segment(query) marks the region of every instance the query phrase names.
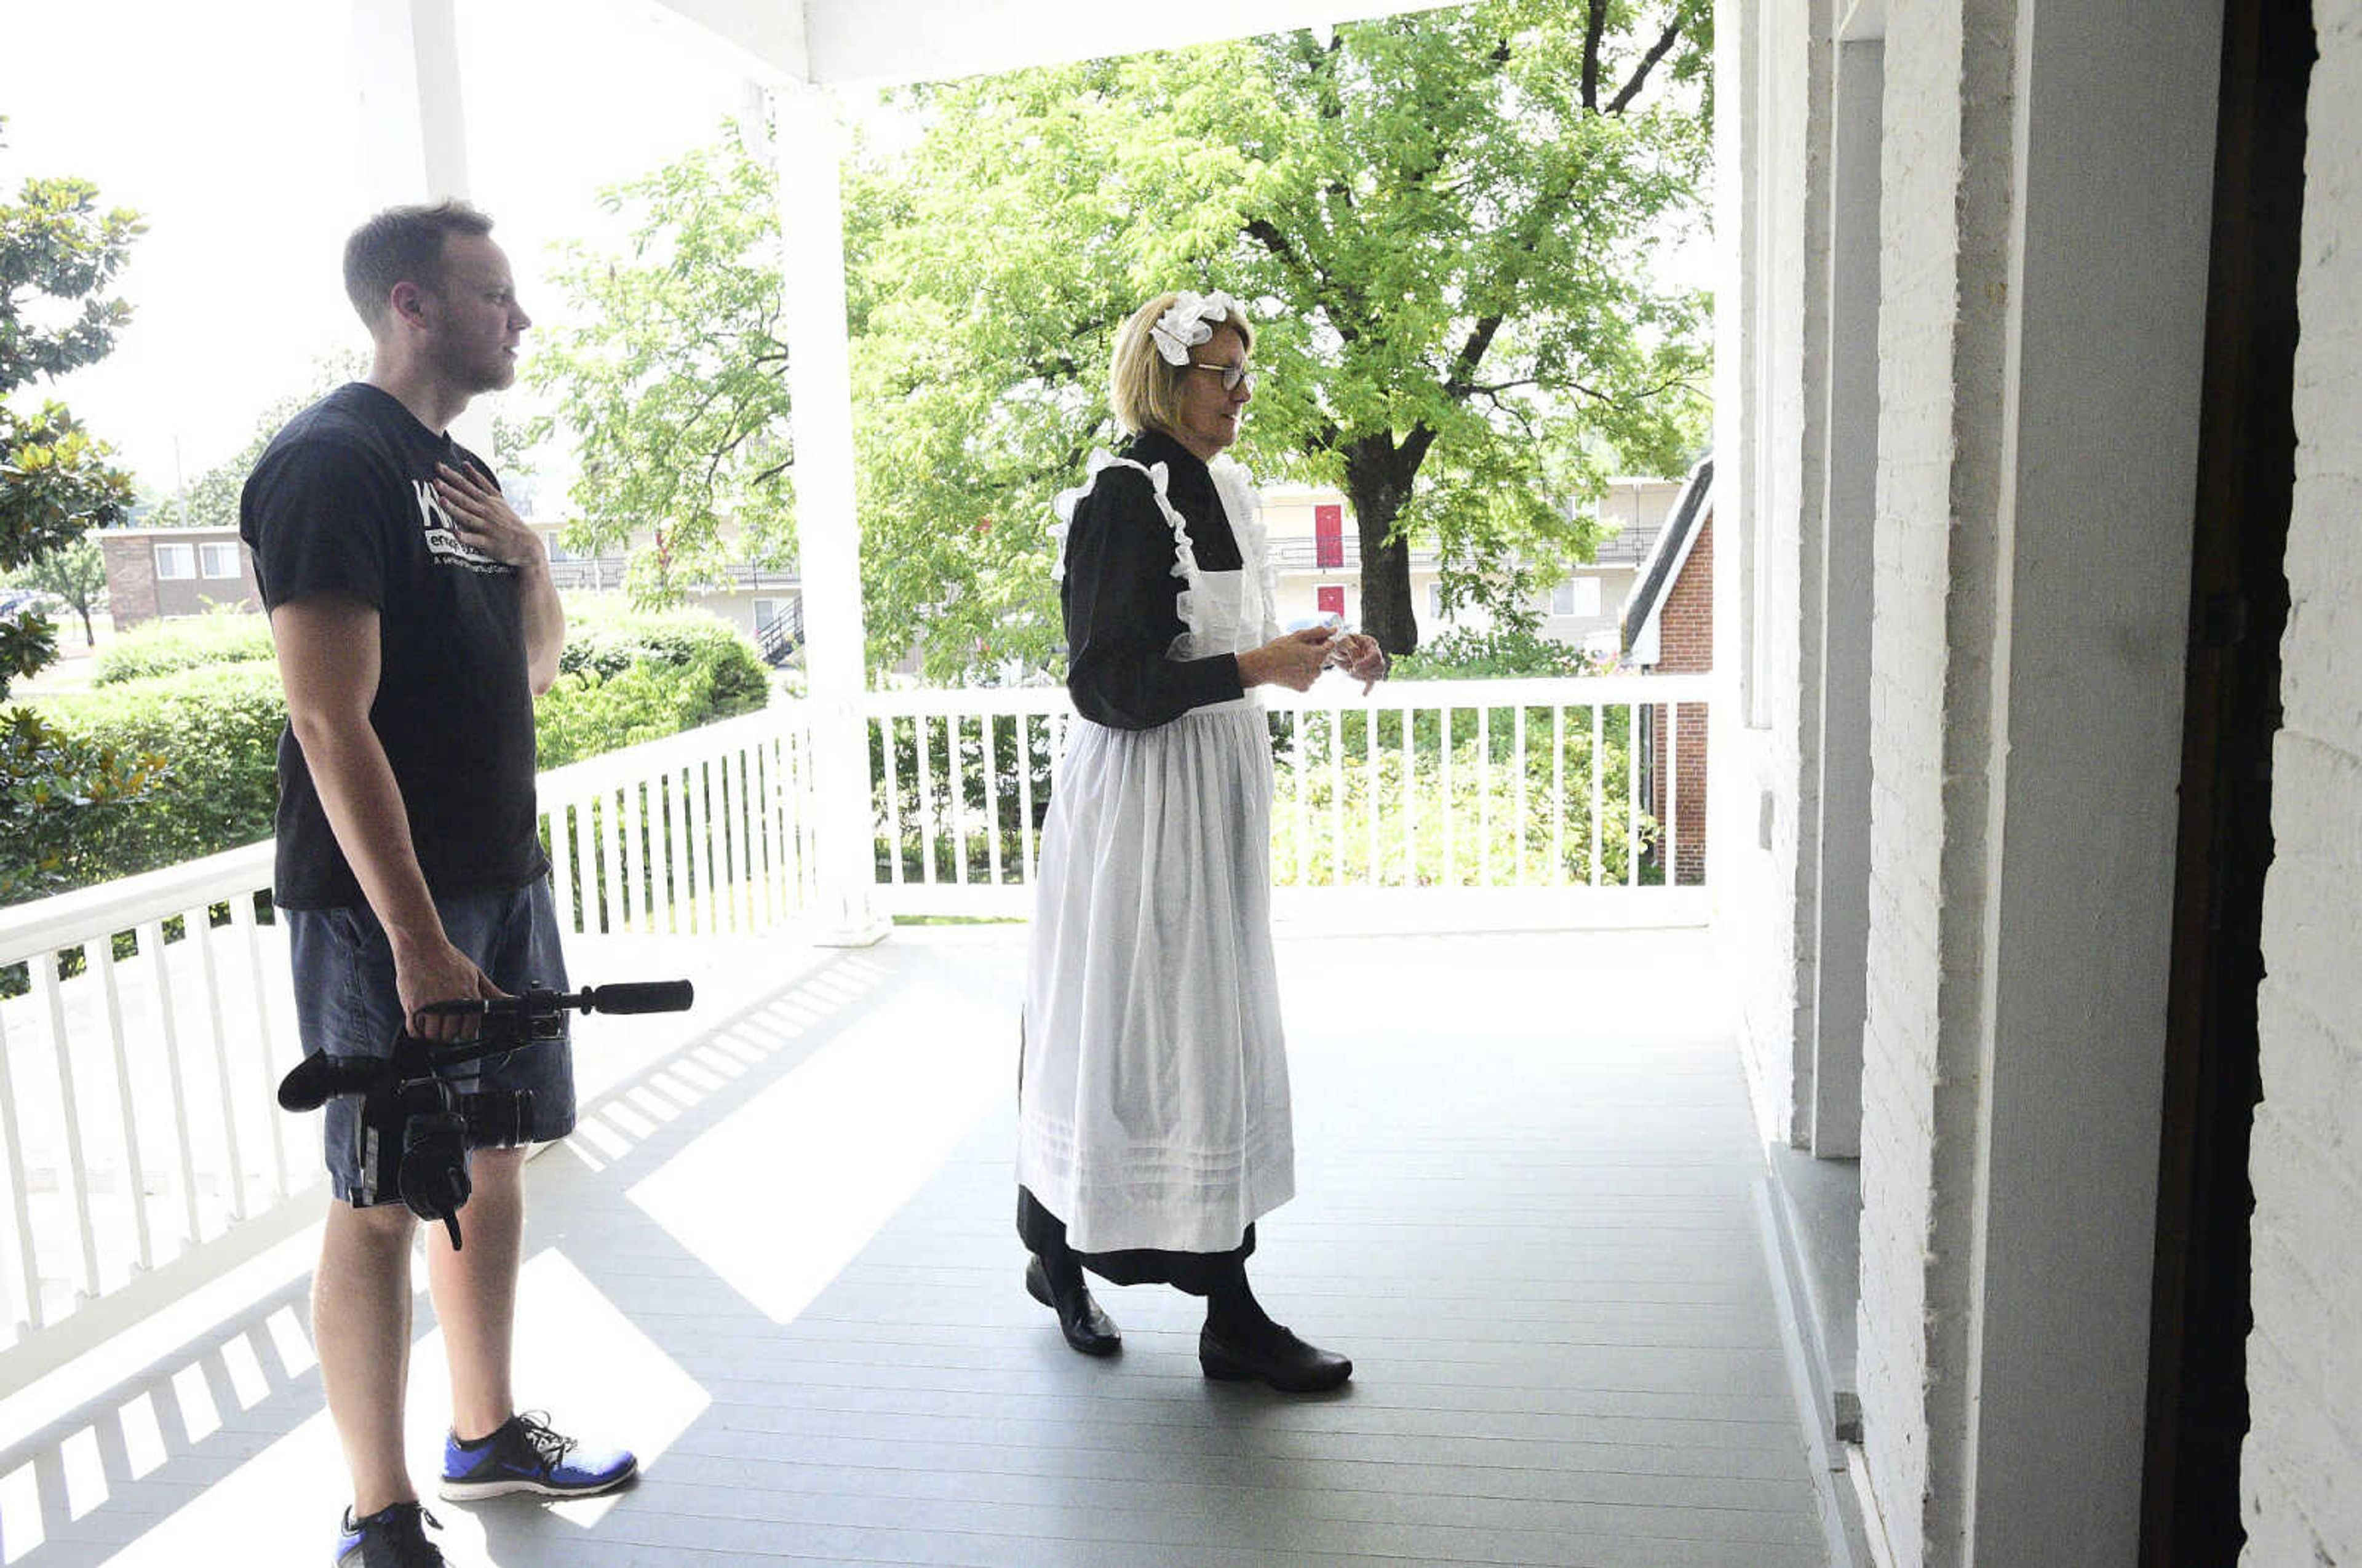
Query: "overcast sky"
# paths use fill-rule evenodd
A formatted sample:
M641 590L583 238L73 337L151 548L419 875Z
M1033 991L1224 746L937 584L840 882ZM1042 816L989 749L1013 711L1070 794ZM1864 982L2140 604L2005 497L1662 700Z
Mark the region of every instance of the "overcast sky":
M165 492L242 448L266 406L307 386L320 356L367 342L341 292L340 246L368 201L357 122L359 84L349 7L341 0L5 0L7 49L0 50L1 182L12 196L27 175L76 175L95 181L104 204L135 207L148 223L118 285L137 313L110 359L49 389L65 399L147 484ZM709 139L747 102L745 74L734 55L647 0L458 0L473 200L494 216L530 313L550 317L559 304L537 275L551 241L602 232L592 193Z

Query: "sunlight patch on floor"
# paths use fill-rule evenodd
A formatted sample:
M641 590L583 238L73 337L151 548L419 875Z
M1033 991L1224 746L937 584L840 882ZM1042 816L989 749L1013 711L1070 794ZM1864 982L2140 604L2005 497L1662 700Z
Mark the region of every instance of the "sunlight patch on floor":
M7 1529L0 1533L0 1562L15 1562L45 1542L46 1537L41 1517L39 1480L29 1461L0 1478L0 1520L6 1520Z
M598 1443L618 1442L635 1451L645 1467L657 1461L711 1403L710 1397L560 1253L547 1248L529 1257L522 1271L515 1372L518 1397L530 1408L547 1408L559 1429ZM301 1422L108 1561L110 1568L146 1568L222 1561L222 1543L237 1541L240 1560L261 1562L326 1561L348 1488L338 1438L324 1409ZM622 1494L552 1504L520 1496L467 1507L441 1502L432 1496L448 1421L448 1376L444 1339L438 1329L416 1342L412 1353L405 1452L429 1507L444 1527L436 1540L460 1561L489 1561L486 1537L521 1527L546 1533L532 1516L552 1515L570 1529L592 1529Z
M524 1267L520 1290L520 1320L515 1351L515 1386L519 1400L531 1408L547 1408L557 1430L597 1445L621 1444L637 1453L644 1472L657 1465L662 1456L712 1402L709 1393L609 1299L572 1262L553 1248L533 1255ZM622 1494L538 1506L587 1530L604 1516ZM414 1369L414 1402L440 1408L439 1386L415 1381L422 1374ZM445 1376L439 1360L434 1376Z
M997 1100L1013 1092L1013 1052L979 1048L974 998L920 983L894 992L856 1016L844 1032L696 1140L696 1143L630 1189L629 1197L712 1271L778 1323L791 1321L925 1181ZM749 1245L749 1215L763 1214L764 1245Z

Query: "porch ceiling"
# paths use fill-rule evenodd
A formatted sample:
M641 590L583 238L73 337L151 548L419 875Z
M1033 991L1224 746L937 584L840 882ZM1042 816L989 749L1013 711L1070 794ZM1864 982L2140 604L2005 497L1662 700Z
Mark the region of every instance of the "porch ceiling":
M669 8L743 49L771 69L822 85L874 84L952 78L1435 8L1435 0L1205 0L1186 8L1120 7L1077 0L662 0Z

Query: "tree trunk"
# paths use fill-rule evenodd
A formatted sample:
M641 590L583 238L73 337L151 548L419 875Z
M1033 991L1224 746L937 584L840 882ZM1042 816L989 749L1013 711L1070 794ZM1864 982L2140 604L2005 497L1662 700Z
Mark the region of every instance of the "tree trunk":
M1390 437L1381 436L1363 438L1346 448L1346 492L1354 515L1362 558L1362 630L1374 636L1391 657L1409 654L1418 647L1418 635L1409 581L1409 549L1407 540L1389 541L1389 536L1409 491L1411 475L1401 472L1404 464Z

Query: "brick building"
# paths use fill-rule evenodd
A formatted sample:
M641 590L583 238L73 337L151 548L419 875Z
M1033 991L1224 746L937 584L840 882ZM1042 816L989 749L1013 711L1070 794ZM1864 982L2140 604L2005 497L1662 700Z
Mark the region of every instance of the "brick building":
M1653 537L1623 607L1620 626L1622 662L1656 674L1706 674L1714 668L1713 461L1703 459L1682 489L1664 526ZM1676 864L1668 881L1682 885L1700 885L1705 878L1708 821L1708 725L1705 703L1674 704L1676 727L1669 731L1666 705L1642 710L1645 809L1661 823L1667 821L1670 779Z
M262 607L248 553L235 529L135 527L103 530L92 536L99 543L105 563L111 623L118 632L155 619L198 615L224 606L257 612Z

